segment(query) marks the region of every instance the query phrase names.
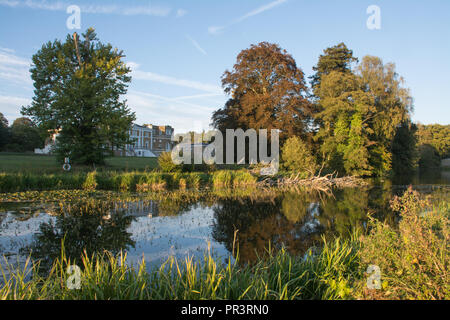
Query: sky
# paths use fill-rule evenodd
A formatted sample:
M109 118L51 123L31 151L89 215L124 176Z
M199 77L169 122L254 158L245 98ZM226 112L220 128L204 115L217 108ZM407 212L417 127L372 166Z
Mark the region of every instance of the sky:
M29 74L31 58L45 42L65 39L68 34L84 32L88 27L94 27L100 40L124 51L126 63L132 68L132 81L125 97L131 110L135 112L138 124L172 125L176 132L209 129L212 112L223 106L228 97L223 92L220 79L225 70L231 70L240 51L263 41L276 43L292 55L307 78L313 74L313 67L325 48L344 42L360 60L365 55L379 56L385 62L395 62L397 73L404 78L414 100L413 120L426 124L435 123L450 124L450 1L446 0L344 0L340 1L328 0L157 0L103 0L91 1L59 0L0 0L0 111L11 122L20 115L20 106L29 104L33 96L33 83ZM67 20L72 21L66 8L76 4L80 9L80 29L69 29ZM373 11L367 11L372 4L379 8L380 25L378 29L368 28L367 21L372 21Z

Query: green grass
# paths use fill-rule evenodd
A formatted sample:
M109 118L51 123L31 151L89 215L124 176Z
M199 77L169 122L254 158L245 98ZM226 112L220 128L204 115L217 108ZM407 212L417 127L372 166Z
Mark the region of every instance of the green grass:
M119 170L151 170L157 168L158 165L157 158L133 157L111 157L106 159L106 168L110 169L108 168Z
M24 173L63 173L62 164L58 163L55 156L49 155L38 155L30 153L0 153L0 172L15 173L19 172ZM96 168L99 170L132 171L137 170L141 171L155 169L158 165L157 158L131 157L110 157L105 160L107 165ZM90 171L94 168L87 166L82 166L72 165L72 171L76 172L80 171L83 172Z

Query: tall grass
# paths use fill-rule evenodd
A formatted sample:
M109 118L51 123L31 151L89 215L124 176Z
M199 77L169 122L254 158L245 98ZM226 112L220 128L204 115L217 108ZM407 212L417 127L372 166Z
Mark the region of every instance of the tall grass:
M212 173L212 184L216 187L224 187L239 186L254 185L257 181L257 177L252 175L249 171L245 170L220 170Z
M144 260L135 268L127 265L126 254L113 255L107 252L90 257L83 255L80 264L80 290L72 290L66 285L70 275L66 269L72 262L62 253L61 258L56 260L47 276L38 275L39 264L35 264L30 268L16 269L8 265L10 277L3 277L4 284L0 289L0 299L253 299L336 299L349 298L351 291L350 286L357 273L357 258L355 242L342 242L337 240L331 243L326 243L318 255L309 254L305 257L293 257L284 250L277 251L269 250L266 256L253 265L240 266L237 260L224 263L219 259L215 259L208 251L200 262L188 257L181 261L171 257L157 269L147 271Z
M232 170L224 170L211 173L195 172L180 172L168 173L153 171L148 172L134 171L128 172L100 171L71 173L49 174L21 173L0 173L0 193L37 190L41 191L48 190L78 189L93 190L103 190L143 192L162 190L173 188L196 188L209 185L230 187L235 186L254 185L257 180L255 176L244 170L230 171Z
M32 190L50 190L73 189L82 189L87 176L86 173L56 174L46 174L24 173L0 173L0 192L14 192Z

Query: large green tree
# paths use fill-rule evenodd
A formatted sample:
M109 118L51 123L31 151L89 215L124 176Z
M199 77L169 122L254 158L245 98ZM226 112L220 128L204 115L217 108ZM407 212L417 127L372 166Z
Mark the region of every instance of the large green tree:
M87 164L100 164L104 162L104 157L111 152L111 146L120 147L130 142L126 133L135 117L121 98L126 92L131 77L127 74L131 71L122 60L124 54L110 44L105 44L99 41L94 30L90 28L83 34L81 39L76 33L72 36L68 35L65 42L57 40L45 44L32 58L31 76L34 82L35 92L31 105L22 108L22 114L30 116L43 132L56 129L60 130L57 142L57 153L60 158L69 157L75 162Z
M387 173L392 169L393 145L394 138L402 124L409 121L412 102L408 90L403 87L403 80L395 71L395 65L389 63L384 65L379 57L365 56L354 71L350 64L356 60L344 44L324 50L324 55L320 56L318 64L314 69L316 73L312 78L315 108L315 122L317 126L317 133L315 137L319 157L326 165L329 170L334 170L341 174L364 175L382 175ZM396 144L395 152L402 152L398 149L403 144Z
M395 64L391 63L384 64L380 58L372 56L365 56L362 61L357 70L362 89L368 94L371 100L365 121L372 131L370 138L374 143L370 151L370 162L374 169L375 175L382 175L392 169L393 145L394 137L403 124L410 122L413 105L409 90L404 87L404 79L398 75L395 69ZM405 150L405 154L408 153L412 156L415 154Z

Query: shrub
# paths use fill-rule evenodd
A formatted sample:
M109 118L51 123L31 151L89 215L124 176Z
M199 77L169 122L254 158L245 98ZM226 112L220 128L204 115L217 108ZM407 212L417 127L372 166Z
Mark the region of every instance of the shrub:
M86 190L92 191L96 189L97 188L96 175L96 171L91 171L93 172L88 173L85 181L83 184L83 189Z
M178 165L174 163L173 163L172 159L171 152L162 152L158 158L158 160L159 168L164 172L181 172L182 168L182 165Z
M232 176L232 171L228 170L221 170L213 173L212 180L214 186L231 186L232 184L233 177Z
M251 185L256 183L257 182L257 178L250 173L249 171L245 170L240 170L236 171L232 171L233 181L233 185L236 186Z
M401 197L395 197L391 204L393 210L399 212L401 219L397 230L385 223L373 220L371 224L373 229L371 233L362 240L361 256L363 265L372 264L379 266L381 271L382 293L372 292L366 289L364 293L366 297L376 294L389 299L450 299L448 271L449 263L447 242L449 237L449 203L435 207L431 207L430 203L410 187Z
M282 156L282 167L290 171L302 173L302 176L306 178L307 177L314 175L317 169L317 165L316 160L313 156L311 150L308 145L304 142L297 136L293 136L287 140L282 148L281 152Z

